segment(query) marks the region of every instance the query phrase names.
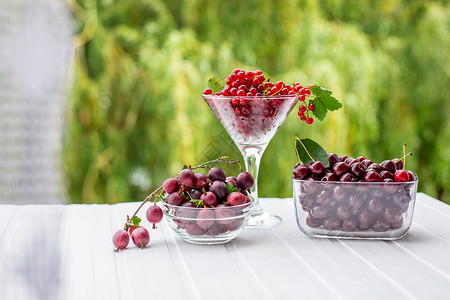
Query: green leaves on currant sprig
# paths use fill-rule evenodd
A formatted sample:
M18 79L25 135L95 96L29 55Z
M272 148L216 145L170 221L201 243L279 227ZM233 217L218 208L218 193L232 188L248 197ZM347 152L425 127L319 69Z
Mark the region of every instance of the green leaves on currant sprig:
M224 79L226 78L222 78L218 80L217 80L215 76L211 76L208 80L208 87L212 90L213 94L219 92L224 88L226 83L225 83Z
M337 99L331 96L332 92L329 90L315 84L311 89L312 94L317 97L309 102L314 104L315 108L313 112L314 116L318 118L321 122L325 118L328 111L333 111L337 110L343 106Z
M295 146L298 158L301 163L302 161L305 165L309 165L315 161L320 161L327 167L329 167L329 161L327 152L317 143L309 138L300 139L296 133L295 138Z

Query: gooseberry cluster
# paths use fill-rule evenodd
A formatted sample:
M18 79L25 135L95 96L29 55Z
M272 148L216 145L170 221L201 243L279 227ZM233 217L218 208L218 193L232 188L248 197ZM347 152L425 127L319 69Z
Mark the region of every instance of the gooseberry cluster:
M178 230L184 230L189 235L194 236L209 235L214 236L235 230L243 225L244 221L242 214L242 208L251 202L248 196L249 189L253 186L254 180L250 173L246 172L241 172L237 178L232 176L228 177L223 169L215 167L210 169L207 175L201 172L195 173L189 169L182 170L177 178L170 178L165 181L163 185L166 194L164 201L168 204L166 208L169 216L176 225Z
M315 111L315 105L305 98L311 95L311 86L302 86L297 82L290 85L280 81L273 83L263 75L262 70L251 71L247 71L236 69L228 76L214 83L225 81L225 84L221 85L221 90L215 93L209 88L204 90L203 95L226 96L230 96L234 97L231 101L232 106L238 116L248 116L249 114L251 105L260 105L259 101L249 101L244 97L255 96L276 96L297 95L302 104L300 105L298 114L301 120L308 124L312 124L314 120L310 112ZM271 104L264 107L264 117L273 117L281 103L282 99L278 98L271 101L265 100Z
M163 218L164 213L160 206L155 203L159 200L164 200L162 206L168 217L189 235L217 235L243 227L244 223L243 211L248 207L251 201L248 195L254 184L254 180L250 173L241 171L238 177L227 176L223 169L216 167L210 168L208 164L219 162L234 164L240 163L237 161L226 161L220 158L194 167L186 167L176 177L165 180L162 186L149 195L138 208L131 219L127 215L127 220L123 229L117 231L113 237L113 243L116 251L125 249L129 243L130 237L136 246L143 248L150 242L150 232L140 224L140 220L136 215L140 208L148 201L154 199L153 204L146 210L146 217L149 223L153 224L152 228L156 229L155 224L160 222ZM192 171L201 168L208 168L208 174Z
M362 156L356 158L344 156L338 157L335 153L328 153L329 168L319 161L315 161L308 166L298 162L293 169L293 175L295 179L300 179L301 188L297 196L301 207L307 214L305 224L312 228L323 228L327 230L358 231L367 231L382 232L397 229L403 226L404 213L408 211L412 199L413 181L417 180L414 174L410 171L404 170L404 162L399 159L386 160L378 164Z

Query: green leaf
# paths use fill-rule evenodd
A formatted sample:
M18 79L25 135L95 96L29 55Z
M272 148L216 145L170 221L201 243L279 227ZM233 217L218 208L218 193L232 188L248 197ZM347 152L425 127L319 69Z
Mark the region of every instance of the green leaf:
M239 190L235 187L234 186L234 185L230 183L227 183L228 193L229 194L233 192L237 192Z
M208 80L208 86L212 91L213 93L220 92L224 87L225 83L223 80L223 79L218 80L214 77L216 76L211 76Z
M187 165L183 165L182 170L187 169L188 169L188 166Z
M311 89L312 93L317 97L310 102L314 104L315 108L313 112L314 116L318 118L321 122L325 118L328 111L333 111L338 109L342 107L342 104L335 98L331 96L332 92L320 86L314 85Z
M303 139L299 139L297 134L295 137L296 144L296 148L300 161L306 165L310 165L314 161L320 161L327 167L329 167L329 162L327 153L319 144L312 140L308 138Z
M326 97L331 95L332 93L331 91L320 86L316 85L315 85L311 88L311 92L316 96L319 97Z
M141 220L138 216L134 216L132 219L132 221L133 225L137 227L140 224Z

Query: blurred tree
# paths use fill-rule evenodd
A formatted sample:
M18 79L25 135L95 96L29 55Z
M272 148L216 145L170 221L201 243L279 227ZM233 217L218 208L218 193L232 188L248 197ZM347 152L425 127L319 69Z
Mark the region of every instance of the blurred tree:
M329 151L353 156L364 155L378 161L401 156L403 142L416 155L408 160L408 168L417 171L420 179L419 190L450 203L450 126L448 122L450 108L444 97L449 91L450 65L450 4L444 1L406 0L386 0L365 2L342 0L262 1L150 0L115 1L111 0L80 0L72 5L80 25L72 106L67 130L64 154L68 187L72 201L76 203L140 201L167 177L176 175L183 164L192 164L220 153L241 160L237 150L200 96L210 75L228 75L234 68L261 69L273 79L311 84L316 83L331 89L344 104L344 108L329 115L325 121L306 126L293 111L272 141L263 157L260 175L260 192L262 196L291 197L291 169L296 161L293 140L294 133L315 139Z

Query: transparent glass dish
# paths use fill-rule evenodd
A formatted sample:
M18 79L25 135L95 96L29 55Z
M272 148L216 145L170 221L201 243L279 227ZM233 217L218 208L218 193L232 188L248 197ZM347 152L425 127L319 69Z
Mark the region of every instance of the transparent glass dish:
M163 202L161 206L164 214L170 226L176 233L179 237L188 242L198 244L222 244L230 241L239 235L246 225L252 212L255 201L253 200L250 202L242 205L211 208L198 208L175 206Z
M201 95L204 99L239 149L244 159L245 163L246 171L250 173L255 180L254 186L250 189L251 195L255 198L255 202L253 213L247 224L247 228L252 229L269 229L282 223L282 217L271 214L263 210L259 203L258 194L258 176L261 159L264 152L269 143L298 101L298 95L252 96L225 96Z
M292 179L293 189L293 197L295 205L297 223L302 232L313 237L335 238L372 239L394 240L403 237L409 230L412 222L418 182L417 175L414 181L408 182L355 182L313 181Z

